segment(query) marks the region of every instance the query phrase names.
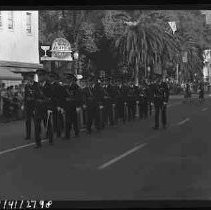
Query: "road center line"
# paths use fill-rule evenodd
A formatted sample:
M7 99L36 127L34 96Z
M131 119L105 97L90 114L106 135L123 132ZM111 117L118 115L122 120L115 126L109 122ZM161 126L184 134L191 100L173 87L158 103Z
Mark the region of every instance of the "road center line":
M28 147L35 145L35 143L28 143L30 144L23 145L9 149L8 149L1 151L0 150L0 155L1 155L11 152L15 151ZM168 105L169 108L177 105L182 104L180 102L178 103L173 103ZM47 139L44 139L40 142L44 142L48 140ZM86 130L85 129L81 129L82 132ZM152 111L154 111L153 109Z
M111 165L125 157L142 148L148 144L146 143L142 143L144 144L141 144L126 152L114 158L109 161L98 167L99 170L101 170ZM176 124L174 124L168 127L171 128L175 126L183 124L188 121L190 121L189 117L188 119L187 117L186 119ZM154 135L149 137L145 139L145 141L151 139L155 138L158 135L156 134Z
M23 148L29 147L35 145L35 143L31 143L24 145L9 149L5 149L7 150L0 151L0 155L2 155L6 153L12 152ZM47 139L44 139L40 142L44 142L48 140Z
M186 119L178 123L177 124L177 125L181 125L191 120L188 118L186 118Z
M205 108L200 111L205 111L209 108Z
M146 143L144 143L140 145L135 147L132 149L113 159L104 164L97 168L100 170L105 168L116 162L132 153L142 148L148 144Z

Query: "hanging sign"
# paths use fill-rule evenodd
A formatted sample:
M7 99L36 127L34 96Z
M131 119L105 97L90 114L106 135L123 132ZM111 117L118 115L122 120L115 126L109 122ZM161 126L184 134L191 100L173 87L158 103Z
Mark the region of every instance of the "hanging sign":
M63 38L58 38L56 39L55 39L52 45L52 50L51 48L52 53L52 57L63 58L70 56L71 56L71 52L72 52L70 43L65 39Z
M47 57L45 56L41 57L41 60L44 61L71 61L73 60L72 56L71 52L72 53L71 45L70 45L69 41L63 38L58 38L54 40L52 44L51 50L50 50L52 53L51 57Z

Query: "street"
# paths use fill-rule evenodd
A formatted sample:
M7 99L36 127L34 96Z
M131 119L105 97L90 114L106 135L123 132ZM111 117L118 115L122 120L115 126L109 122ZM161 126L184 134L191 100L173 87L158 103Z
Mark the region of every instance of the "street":
M0 199L34 199L38 200L42 199L59 200L132 200L163 199L211 199L211 143L210 139L211 111L211 98L206 95L206 102L200 105L196 97L191 104L187 103L182 103L182 98L170 98L168 113L168 129L153 130L154 120L154 112L151 118L144 120L137 120L123 124L108 128L100 132L94 132L90 136L82 131L79 138L71 138L71 140L55 139L55 145L50 146L47 141L43 141L43 147L37 150L33 149L34 143L33 139L29 141L24 140L24 122L20 121L0 125Z

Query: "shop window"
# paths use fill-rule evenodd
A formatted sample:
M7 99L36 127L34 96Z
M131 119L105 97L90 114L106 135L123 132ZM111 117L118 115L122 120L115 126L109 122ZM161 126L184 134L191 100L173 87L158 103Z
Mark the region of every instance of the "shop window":
M8 29L9 29L13 30L14 28L14 16L13 11L9 11L8 14Z
M28 12L26 14L26 29L27 33L31 34L32 30L32 24L31 22L32 18L31 20L32 14Z

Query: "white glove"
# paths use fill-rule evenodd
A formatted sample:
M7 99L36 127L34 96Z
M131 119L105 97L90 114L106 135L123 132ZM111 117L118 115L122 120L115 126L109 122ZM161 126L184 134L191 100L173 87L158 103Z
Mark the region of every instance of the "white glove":
M78 112L82 109L79 107L77 107L76 110Z
M50 110L48 110L47 113L49 115L53 112Z
M86 109L87 106L85 105L83 105L83 109Z
M100 104L100 109L103 109L105 107L101 105Z

